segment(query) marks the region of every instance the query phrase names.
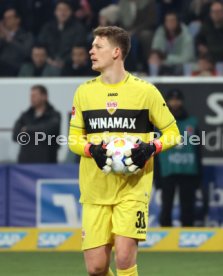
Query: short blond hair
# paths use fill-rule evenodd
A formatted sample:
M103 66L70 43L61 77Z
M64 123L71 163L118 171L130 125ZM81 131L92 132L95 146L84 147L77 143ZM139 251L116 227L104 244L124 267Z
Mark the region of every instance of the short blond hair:
M119 47L120 47L122 54L122 59L125 60L130 50L131 46L130 37L128 33L128 32L121 28L116 26L109 26L105 27L97 27L93 32L94 37L98 36L101 37L105 37L111 42Z

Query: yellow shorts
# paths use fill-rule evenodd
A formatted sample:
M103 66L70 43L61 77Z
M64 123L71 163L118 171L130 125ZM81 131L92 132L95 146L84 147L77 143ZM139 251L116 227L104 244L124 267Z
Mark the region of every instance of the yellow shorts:
M101 246L107 244L114 244L114 235L117 235L134 238L142 241L146 240L147 227L148 223L148 204L143 202L135 201L124 201L116 205L105 205L83 204L82 215L82 249L84 250Z

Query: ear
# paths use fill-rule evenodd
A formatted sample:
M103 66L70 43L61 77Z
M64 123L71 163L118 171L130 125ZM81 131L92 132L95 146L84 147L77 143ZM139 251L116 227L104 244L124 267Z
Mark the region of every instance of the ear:
M113 51L112 56L114 60L118 58L121 54L121 49L119 47L115 47Z

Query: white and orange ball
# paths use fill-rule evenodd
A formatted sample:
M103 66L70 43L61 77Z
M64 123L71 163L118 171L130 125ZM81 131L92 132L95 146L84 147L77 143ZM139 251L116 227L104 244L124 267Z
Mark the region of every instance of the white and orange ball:
M132 149L134 146L134 145L131 141L124 138L116 138L110 142L109 143L106 148L112 151L112 163L111 167L113 172L116 173L128 173L127 167L124 162L125 158L124 153L128 150Z

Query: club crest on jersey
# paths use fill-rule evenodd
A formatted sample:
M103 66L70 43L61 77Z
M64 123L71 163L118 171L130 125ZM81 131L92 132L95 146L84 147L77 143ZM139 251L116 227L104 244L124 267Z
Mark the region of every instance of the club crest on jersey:
M113 115L116 111L118 106L118 103L117 102L112 100L112 101L107 102L106 104L106 108L109 113L109 114Z

